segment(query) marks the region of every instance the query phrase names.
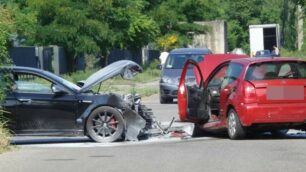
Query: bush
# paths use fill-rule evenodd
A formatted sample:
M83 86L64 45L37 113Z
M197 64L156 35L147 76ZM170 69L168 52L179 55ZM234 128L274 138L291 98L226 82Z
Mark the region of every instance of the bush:
M5 122L0 121L0 153L1 153L8 150L10 148L9 145L10 147L10 142L8 138L9 138L9 133L7 129L6 128Z
M70 82L77 83L79 81L86 80L89 76L97 71L96 69L91 69L89 70L90 69L83 71L78 71L70 74L66 74L61 77L65 78L67 80L72 81Z
M291 57L302 58L306 60L306 55L305 57L306 52L305 50L303 51L292 51L285 49L281 49L281 50L280 52L282 57Z
M113 82L115 82L111 84L132 84L136 82L144 83L149 82L156 80L158 80L160 76L160 72L161 72L158 68L157 70L157 65L160 64L159 60L155 60L153 61L147 65L144 66L144 71L136 76L134 79L130 80L124 80L119 76L113 78L109 81ZM92 74L96 72L97 72L98 69L88 69L84 71L78 71L70 74L66 74L62 76L64 78L74 83L79 82L77 81L85 80Z
M10 135L6 125L7 121L7 120L3 115L3 113L5 113L2 109L1 105L0 107L0 153L5 152L3 151L8 150L10 143L9 139ZM7 80L4 79L7 77L3 76L0 76L0 103L4 100L5 92L7 87L9 83Z
M4 65L10 63L9 58L8 60L7 46L8 42L7 41L11 32L13 25L14 22L11 20L11 16L10 12L0 5L0 65ZM9 138L9 133L7 129L6 128L6 121L3 116L3 113L1 105L0 108L0 153L8 149L9 145L10 145ZM4 99L5 93L6 83L4 75L0 75L0 104L3 99Z

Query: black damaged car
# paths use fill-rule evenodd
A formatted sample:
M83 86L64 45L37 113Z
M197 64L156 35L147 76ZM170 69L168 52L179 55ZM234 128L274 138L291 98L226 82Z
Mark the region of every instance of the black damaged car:
M140 135L151 126L152 119L150 110L140 103L140 97L131 95L125 96L112 93L99 93L99 88L97 92L92 91L92 87L101 83L106 80L115 76L120 75L126 79L131 79L137 73L142 71L142 68L137 64L131 61L126 60L122 60L105 67L92 75L82 83L82 86L78 86L52 73L38 69L25 67L0 67L0 78L7 84L6 93L6 100L2 102L2 106L7 113L4 114L9 120L8 125L13 134L20 135L42 135L46 136L65 135L86 135L96 142L112 142L118 140L137 140Z

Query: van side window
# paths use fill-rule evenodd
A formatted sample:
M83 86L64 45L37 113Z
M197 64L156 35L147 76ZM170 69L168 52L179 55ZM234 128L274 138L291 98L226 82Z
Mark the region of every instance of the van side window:
M241 73L243 68L242 64L236 63L230 63L225 76L221 86L221 89L225 87L226 85L230 84L236 80L237 80L237 79Z

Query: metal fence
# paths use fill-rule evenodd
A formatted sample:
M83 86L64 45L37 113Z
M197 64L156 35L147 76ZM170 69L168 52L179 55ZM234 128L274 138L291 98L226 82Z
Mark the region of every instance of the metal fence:
M75 63L75 70L85 70L86 64L85 56L83 55L76 58L74 62L69 62L65 54L64 48L56 46L42 47L37 47L33 46L31 47L14 47L9 50L10 56L13 62L17 66L21 66L39 68L45 70L50 71L58 75L68 73L68 64ZM105 59L100 59L101 62L95 67L101 68L108 64L110 64L119 60L131 60L139 64L145 64L149 62L159 58L160 52L155 50L144 49L135 51L123 50L119 50L117 49L110 52L109 56Z

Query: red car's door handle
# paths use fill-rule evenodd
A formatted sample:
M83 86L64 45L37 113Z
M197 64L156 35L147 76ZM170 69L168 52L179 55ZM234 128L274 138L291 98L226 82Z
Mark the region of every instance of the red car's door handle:
M223 91L228 94L230 94L234 92L236 92L237 87L227 87L229 88L224 88Z
M231 92L235 92L237 88L236 87L232 87L231 90Z
M224 91L230 93L235 92L236 91L236 87L232 87L230 88L224 88Z

